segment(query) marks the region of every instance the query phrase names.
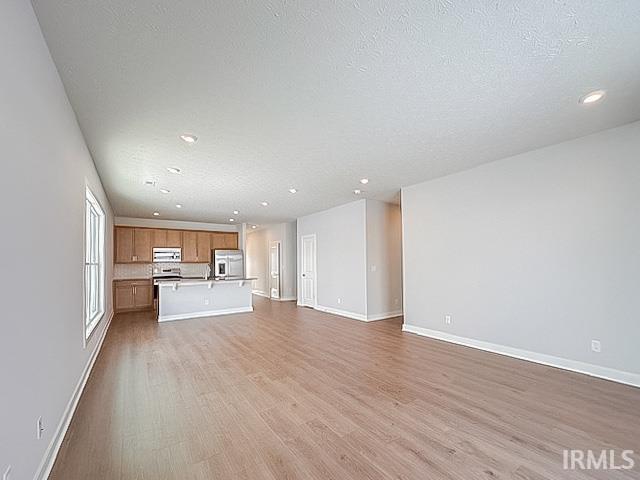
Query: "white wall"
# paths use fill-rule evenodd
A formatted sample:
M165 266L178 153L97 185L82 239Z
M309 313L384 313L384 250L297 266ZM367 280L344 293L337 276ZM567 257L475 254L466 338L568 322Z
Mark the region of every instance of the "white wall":
M401 217L401 210L399 205L372 200L366 200L367 293L367 318L374 318L379 316L402 315L402 266Z
M256 230L249 230L246 236L247 240L246 256L247 276L259 278L254 283L254 292L263 295L269 296L269 245L271 241L281 241L281 300L291 300L296 298L296 244L296 222L290 222L263 226Z
M281 224L283 225L281 254L282 258L282 268L281 275L282 287L281 298L288 300L297 300L297 221Z
M113 214L41 33L30 3L24 0L3 0L0 4L0 64L4 66L0 78L0 144L3 169L0 182L3 233L0 237L0 250L5 252L0 279L2 314L0 318L0 389L0 474L12 464L11 479L32 479L35 475L87 364L111 316L112 238ZM98 325L87 347L83 347L83 259L85 182L90 186L107 214L106 315ZM36 420L43 416L45 430L42 439L36 440Z
M319 308L339 310L361 316L366 316L367 303L366 298L366 200L360 200L301 218L297 222L298 246L303 235L316 234L317 238L317 302ZM300 264L300 255L298 255L298 267ZM298 292L302 291L298 286Z
M476 341L552 357L547 361L600 375L636 382L640 380L640 179L640 121L632 124L516 156L402 190L404 257L405 319L407 325L429 330L428 334L441 332ZM601 340L602 353L591 352L591 339ZM452 325L444 325L444 314L452 314Z
M398 206L373 200L363 199L298 219L298 246L304 235L315 234L317 238L317 297L318 309L340 314L363 320L374 320L402 314L401 237L401 214ZM298 271L300 271L300 255L298 255Z
M262 229L256 231L248 232L246 243L246 269L247 277L254 277L258 279L253 282L253 292L263 296L269 296L269 277L268 273L269 267L267 229Z

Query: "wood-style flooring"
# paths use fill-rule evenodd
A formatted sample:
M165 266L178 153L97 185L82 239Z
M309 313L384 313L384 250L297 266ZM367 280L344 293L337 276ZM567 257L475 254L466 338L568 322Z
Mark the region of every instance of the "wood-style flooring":
M400 332L402 319L365 323L256 297L254 313L157 324L148 313L120 314L114 319L50 476L53 480L142 479L324 479L531 479L640 479L640 389ZM607 449L636 451L634 470L563 471L563 449Z

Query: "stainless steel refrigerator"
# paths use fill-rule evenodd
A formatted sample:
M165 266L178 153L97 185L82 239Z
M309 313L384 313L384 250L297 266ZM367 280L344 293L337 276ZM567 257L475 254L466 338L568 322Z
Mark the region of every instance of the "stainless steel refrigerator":
M242 250L221 250L217 249L212 251L212 275L216 278L232 279L233 278L244 278L244 256Z

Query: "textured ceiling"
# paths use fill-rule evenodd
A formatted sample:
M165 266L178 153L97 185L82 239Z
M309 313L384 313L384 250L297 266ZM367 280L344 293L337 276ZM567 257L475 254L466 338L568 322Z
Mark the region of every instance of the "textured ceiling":
M33 0L35 10L116 214L148 218L155 209L166 219L226 222L235 208L241 211L237 221L262 223L286 220L353 200L360 177L370 177L364 196L389 200L397 197L399 188L518 153L640 119L640 2L636 0L604 1L571 0L481 1L341 1L84 0ZM600 104L585 106L576 103L581 94L603 87L608 95ZM200 137L196 145L185 145L177 135L188 132ZM169 165L183 168L182 176L166 172ZM156 188L143 185L145 179L156 179ZM161 186L172 190L167 196L158 193ZM298 195L287 193L290 186L298 188Z

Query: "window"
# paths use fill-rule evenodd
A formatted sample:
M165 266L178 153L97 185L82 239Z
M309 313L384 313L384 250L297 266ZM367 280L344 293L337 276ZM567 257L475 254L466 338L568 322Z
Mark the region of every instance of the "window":
M85 206L85 276L84 280L85 298L85 339L88 339L95 327L99 322L104 314L105 294L104 282L105 272L105 213L92 193L87 187Z

